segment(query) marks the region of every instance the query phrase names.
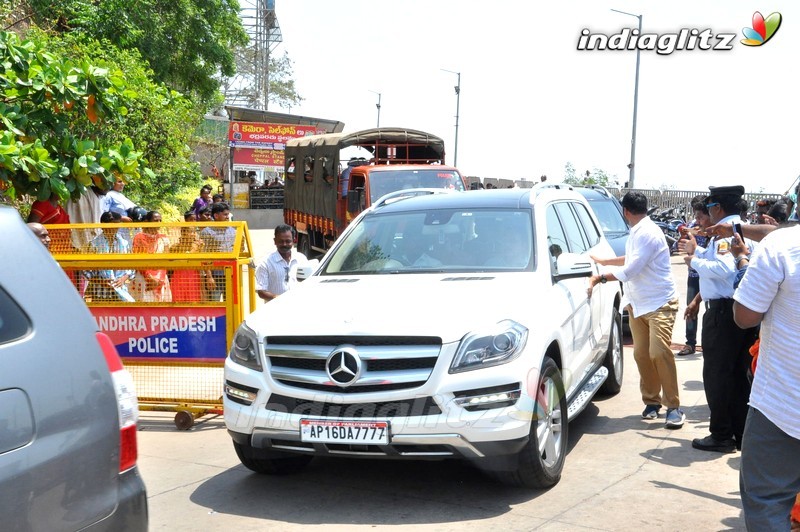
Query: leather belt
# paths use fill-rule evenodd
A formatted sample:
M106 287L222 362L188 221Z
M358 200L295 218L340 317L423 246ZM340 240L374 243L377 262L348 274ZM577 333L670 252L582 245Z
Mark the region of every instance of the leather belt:
M717 299L713 299L705 301L706 305L706 309L721 308L728 307L732 306L733 302L733 298L721 298Z

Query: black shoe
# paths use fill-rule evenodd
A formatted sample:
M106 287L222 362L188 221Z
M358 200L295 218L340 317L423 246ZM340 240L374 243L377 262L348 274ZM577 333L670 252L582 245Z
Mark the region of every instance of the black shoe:
M693 439L692 443L692 447L699 450L724 453L734 453L737 447L735 440L731 438L727 439L719 440L711 435L705 436L707 437Z

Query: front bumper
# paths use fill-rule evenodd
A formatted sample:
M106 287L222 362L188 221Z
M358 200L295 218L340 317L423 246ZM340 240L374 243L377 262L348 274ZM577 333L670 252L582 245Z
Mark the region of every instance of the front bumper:
M528 436L511 440L483 442L470 442L463 435L454 433L428 434L401 434L393 436L389 445L364 445L309 443L301 442L299 431L274 429L257 429L251 434L240 433L233 431L228 431L234 441L242 445L248 445L254 448L300 454L310 454L316 456L332 456L377 459L396 459L439 460L453 458L472 460L491 461L514 455L521 451L528 441Z
M495 445L507 442L526 442L529 435L534 405L520 383L509 385L508 375L487 381L505 381L506 386L472 387L477 383L471 382L452 391L442 391L429 382L425 387L407 391L377 392L347 396L292 390L279 386L279 390L268 390L263 381L258 385L251 381L246 385L238 382L243 375L234 375L229 372L226 376L226 388L247 388L255 399L249 404L234 393L226 393L223 399L225 423L231 434L253 435L245 443L253 447L303 453L385 457L456 457L476 459L491 455L512 453L521 444ZM305 443L300 441L301 423L303 419L346 421L388 421L390 433L389 445L354 445ZM485 391L484 395L495 400L476 404L468 402L479 391ZM500 397L508 397L495 390L513 388L513 400L500 401Z

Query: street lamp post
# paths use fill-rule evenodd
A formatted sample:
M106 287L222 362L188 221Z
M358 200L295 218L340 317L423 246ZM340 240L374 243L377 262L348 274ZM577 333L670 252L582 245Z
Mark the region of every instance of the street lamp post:
M380 128L380 121L381 99L381 93L379 92L374 91L370 90L370 91L378 96L378 100L376 105L377 111L377 125L376 127Z
M458 140L459 119L460 99L460 81L461 73L444 69L440 69L443 71L455 74L457 75L457 85L454 87L457 98L457 105L455 119L456 117L455 130L454 160L453 166L457 166Z
M636 131L637 123L638 97L639 76L640 56L640 50L637 45L636 58L635 83L634 93L633 116L631 147L631 156L629 166L629 178L628 189L634 189L635 165ZM642 25L642 14L638 15L614 9L610 9L612 11L634 17L638 19L638 34L641 35Z

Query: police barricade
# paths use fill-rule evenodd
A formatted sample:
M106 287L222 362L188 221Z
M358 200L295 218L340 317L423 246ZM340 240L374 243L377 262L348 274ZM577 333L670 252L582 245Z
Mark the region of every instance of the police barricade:
M50 250L84 299L100 330L112 339L126 367L132 374L142 410L176 411L175 424L181 431L190 428L198 417L211 413L221 413L224 361L234 334L246 314L255 310L255 278L252 266L252 248L246 222L182 223L126 223L47 225L52 240Z

